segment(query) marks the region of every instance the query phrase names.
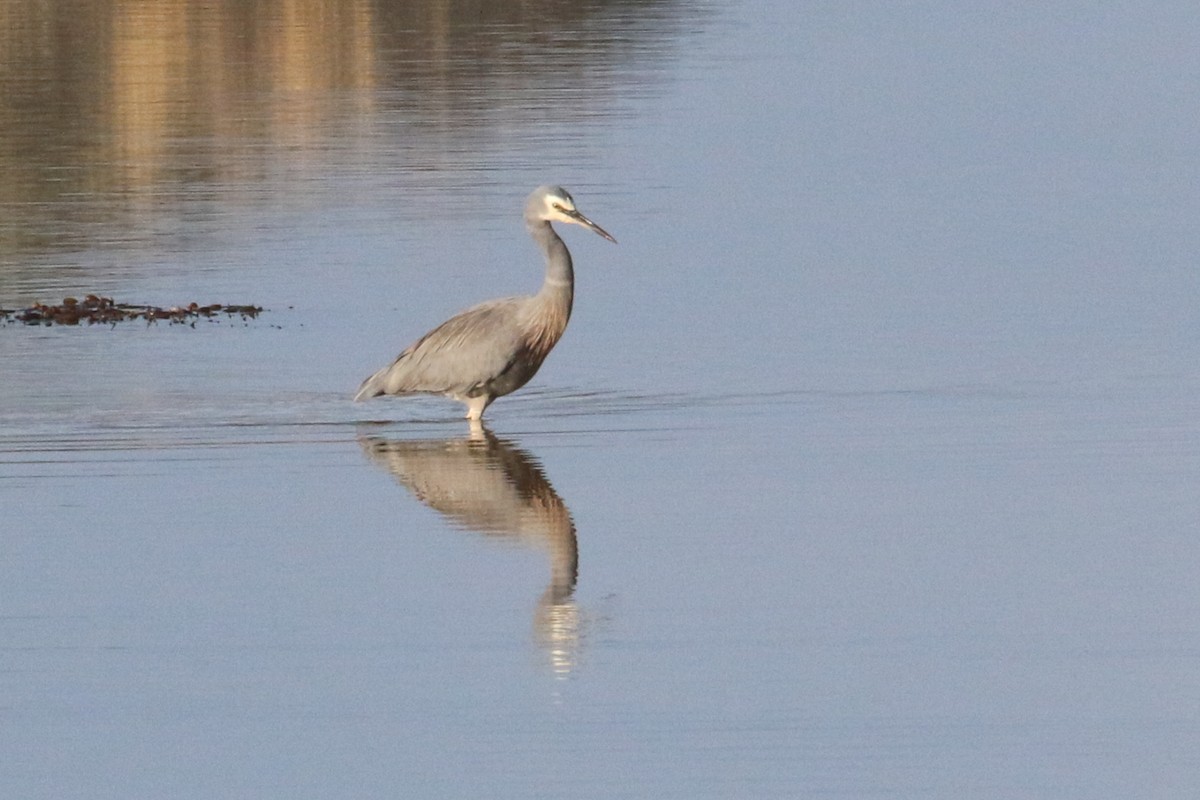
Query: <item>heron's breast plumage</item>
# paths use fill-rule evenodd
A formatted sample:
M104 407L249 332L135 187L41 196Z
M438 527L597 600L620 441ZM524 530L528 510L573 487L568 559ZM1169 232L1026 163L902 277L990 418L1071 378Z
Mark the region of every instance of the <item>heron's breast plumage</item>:
M534 301L537 305L526 326L523 337L524 341L523 346L528 353L528 357L540 364L561 338L569 321L571 306L570 299L537 297Z

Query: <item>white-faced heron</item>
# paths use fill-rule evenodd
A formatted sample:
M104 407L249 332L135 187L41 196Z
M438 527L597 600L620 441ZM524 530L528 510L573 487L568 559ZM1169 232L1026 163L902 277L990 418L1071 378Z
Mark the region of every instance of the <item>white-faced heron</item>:
M543 285L536 295L498 299L479 304L450 318L403 351L394 361L365 380L354 397L357 401L378 396L428 393L446 395L467 405L467 420L479 421L490 402L523 386L534 376L565 330L572 310L574 283L572 259L564 243L551 226L552 221L582 225L615 244L617 240L578 211L570 194L559 186L541 186L528 197L524 212L525 225L545 257L546 267Z

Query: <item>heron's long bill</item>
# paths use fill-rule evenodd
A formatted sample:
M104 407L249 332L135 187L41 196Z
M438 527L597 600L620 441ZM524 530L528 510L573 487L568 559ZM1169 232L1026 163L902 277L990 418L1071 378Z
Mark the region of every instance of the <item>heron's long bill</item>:
M576 210L563 210L567 215L580 224L596 233L612 243L617 243L616 239L601 227Z

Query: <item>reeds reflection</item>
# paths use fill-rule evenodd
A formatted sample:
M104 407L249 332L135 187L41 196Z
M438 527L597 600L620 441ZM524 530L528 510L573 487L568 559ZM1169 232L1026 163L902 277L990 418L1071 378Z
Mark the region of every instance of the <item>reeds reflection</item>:
M534 619L534 631L557 676L567 676L575 665L580 644L580 613L573 598L578 572L577 533L569 511L546 478L537 460L523 450L479 425L465 438L426 440L390 439L377 436L359 436L359 441L369 459L392 474L396 480L423 503L443 515L456 527L547 551L550 569L550 581L537 603Z
M6 177L0 185L0 203L18 216L11 225L0 224L0 255L87 245L95 222L146 224L145 217L188 199L188 187L204 186L227 203L250 205L278 195L295 196L295 180L337 166L373 174L385 168L421 188L449 170L494 168L502 152L522 146L544 159L547 147L590 126L611 124L618 98L650 90L677 47L678 32L703 13L678 0L547 0L533 4L460 0L287 0L278 3L111 0L77 3L7 0L0 4L0 164ZM63 222L84 226L73 242ZM580 141L563 145L578 154Z

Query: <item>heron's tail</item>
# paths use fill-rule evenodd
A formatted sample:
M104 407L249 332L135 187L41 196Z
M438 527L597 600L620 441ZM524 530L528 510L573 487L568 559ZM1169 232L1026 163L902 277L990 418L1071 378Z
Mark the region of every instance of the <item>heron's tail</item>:
M386 380L387 374L391 368L390 365L378 371L363 381L354 397L354 401L362 401L385 394L383 386Z

